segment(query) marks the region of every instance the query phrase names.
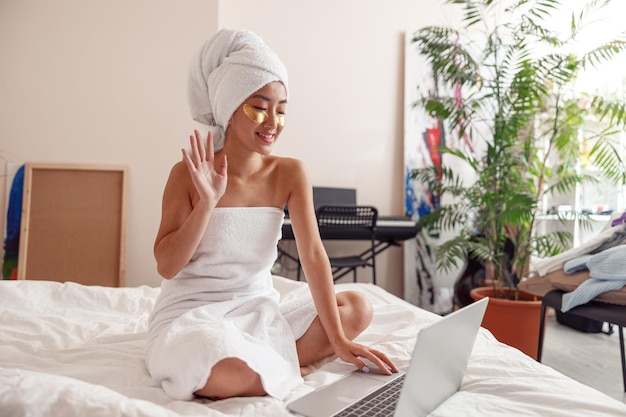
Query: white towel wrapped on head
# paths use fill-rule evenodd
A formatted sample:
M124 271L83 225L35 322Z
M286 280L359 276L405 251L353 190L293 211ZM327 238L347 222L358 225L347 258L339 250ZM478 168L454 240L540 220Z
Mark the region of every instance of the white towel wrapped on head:
M188 89L188 101L192 117L196 121L208 126L212 130L216 152L223 147L225 129L232 115L241 104L256 91L273 81L281 81L287 91L287 73L286 68L274 51L269 48L257 34L244 30L222 29L206 42L193 58L189 68Z

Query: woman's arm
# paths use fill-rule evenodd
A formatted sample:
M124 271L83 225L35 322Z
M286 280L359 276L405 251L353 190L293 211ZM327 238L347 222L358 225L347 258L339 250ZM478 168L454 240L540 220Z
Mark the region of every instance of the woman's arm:
M353 364L359 369L365 369L365 363L358 358L366 358L371 361L385 373L398 371L394 364L382 353L353 342L346 337L340 318L329 259L325 250L320 236L314 209L311 183L303 165L297 160L290 176L293 181L288 201L290 217L300 260L315 303L322 326L336 354L342 359Z
M305 275L314 299L320 319L329 339L332 344L345 338L337 307L331 268L328 257L319 234L314 208L311 183L304 167L299 161L294 161L294 168L290 176L293 183L289 197L288 206L299 258Z
M160 275L167 279L174 277L189 262L205 232L212 211L225 191L227 178L226 171L226 158L222 158L216 167L214 159L212 138L210 134L207 139L207 150L203 145L198 131L190 137L191 147L191 156L183 149L183 161L173 167L164 191L162 203L162 216L160 225L154 245L154 252L157 263L157 268Z

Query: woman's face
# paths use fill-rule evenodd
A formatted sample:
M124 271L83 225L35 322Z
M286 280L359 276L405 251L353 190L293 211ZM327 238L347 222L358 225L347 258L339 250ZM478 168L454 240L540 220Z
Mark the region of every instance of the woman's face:
M287 97L284 85L277 81L268 84L247 98L233 115L229 124L228 135L228 141L241 141L244 145L261 154L269 154L273 145L284 128Z

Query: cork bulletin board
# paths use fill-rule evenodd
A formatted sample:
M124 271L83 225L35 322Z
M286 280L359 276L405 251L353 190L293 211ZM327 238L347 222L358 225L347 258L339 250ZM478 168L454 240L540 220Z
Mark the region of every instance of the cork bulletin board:
M25 163L25 168L17 279L70 281L88 285L121 286L125 284L127 166Z

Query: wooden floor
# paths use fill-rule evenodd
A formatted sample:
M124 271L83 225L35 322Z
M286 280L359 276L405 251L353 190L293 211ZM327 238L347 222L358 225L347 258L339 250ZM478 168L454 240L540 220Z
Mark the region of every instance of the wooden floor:
M542 361L545 364L572 378L626 403L626 397L623 386L620 353L618 328L614 325L614 332L611 336L603 333L585 333L557 323L553 310L549 310L546 320L546 331ZM608 330L606 322L604 330Z

